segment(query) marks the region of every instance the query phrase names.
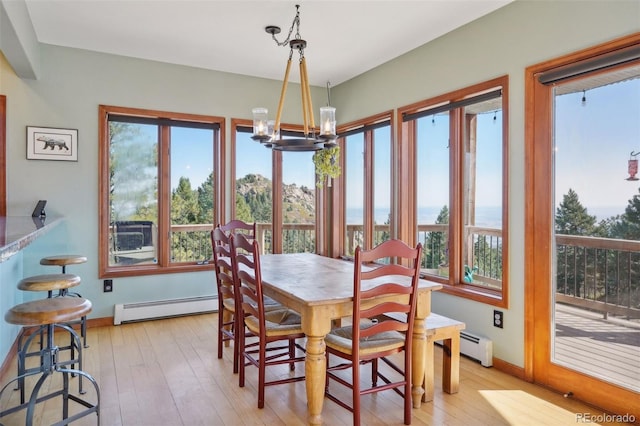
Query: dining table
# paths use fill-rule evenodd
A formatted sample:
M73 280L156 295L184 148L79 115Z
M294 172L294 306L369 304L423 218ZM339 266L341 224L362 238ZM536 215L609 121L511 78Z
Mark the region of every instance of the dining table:
M308 423L314 425L323 424L322 414L326 376L325 337L330 331L335 321L352 316L353 310L354 276L354 262L310 253L297 253L293 254L268 254L260 256L260 267L264 294L299 313L301 317L302 329L306 336L305 380L308 411ZM426 351L426 338L425 319L429 316L431 309L431 292L442 288L441 284L420 279L419 283L412 344L412 403L414 408L420 407L424 390L422 386L426 363L433 363L433 359L425 359L429 352L433 357L433 351ZM406 296L386 296L392 299Z

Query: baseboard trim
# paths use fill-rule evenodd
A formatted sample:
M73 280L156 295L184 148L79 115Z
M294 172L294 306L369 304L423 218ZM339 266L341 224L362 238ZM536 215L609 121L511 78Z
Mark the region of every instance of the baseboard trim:
M517 366L495 357L493 357L493 368L515 377L524 381L528 381L525 374L525 369Z

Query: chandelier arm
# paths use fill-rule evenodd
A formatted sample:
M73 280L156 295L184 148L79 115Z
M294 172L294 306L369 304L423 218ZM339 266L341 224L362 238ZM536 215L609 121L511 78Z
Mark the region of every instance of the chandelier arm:
M287 63L284 80L282 85L281 94L278 106L275 124L274 128L274 132L278 133L280 131L280 127L282 111L287 88L288 81L291 65L292 60L290 58Z
M304 128L304 133L306 137L309 133L309 122L308 101L306 89L306 76L304 72L304 67L303 63L304 57L299 63L300 71L300 77L301 81L300 84L301 92L302 108Z
M308 114L310 118L310 125L312 129L312 132L315 132L315 123L314 116L313 107L310 88L308 77L306 62L306 59L303 55L301 62L304 72L306 91L307 104Z

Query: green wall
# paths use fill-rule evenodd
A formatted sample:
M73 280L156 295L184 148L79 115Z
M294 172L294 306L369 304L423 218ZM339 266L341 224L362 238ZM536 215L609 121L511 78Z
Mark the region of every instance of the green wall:
M261 105L275 112L281 82L41 44L37 53L38 79L20 79L4 58L0 56L0 93L7 95L7 155L8 211L10 215L28 215L38 199L48 199L47 212L67 217L63 241L51 240L51 252L56 255L63 246L66 251L86 255L90 261L76 268L84 280L79 290L94 303L92 318L113 316L113 304L210 294L215 293L213 272L114 279L113 293L102 293L102 284L97 275L98 236L98 105L102 104L223 116L227 117L227 141L231 118L250 118L251 107ZM635 32L640 31L640 1L516 1L510 5L332 89L332 101L338 109L338 122L346 122L392 109L505 74L509 74L510 132L510 307L505 312L505 329L491 327L493 307L440 294L434 297L433 311L458 318L468 323L468 329L489 336L494 342L494 355L517 366L524 365L524 156L524 70L526 66ZM78 162L26 161L26 125L79 129ZM299 102L292 94L285 108L286 122L301 122ZM41 273L35 257L24 256L24 274ZM313 99L324 99L324 88L313 88ZM4 281L0 283L5 297L4 287L16 285Z

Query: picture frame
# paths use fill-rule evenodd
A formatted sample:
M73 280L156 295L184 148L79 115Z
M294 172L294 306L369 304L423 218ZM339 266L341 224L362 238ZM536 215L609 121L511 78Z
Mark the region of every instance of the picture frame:
M27 126L27 159L34 160L78 161L78 129L52 128Z

